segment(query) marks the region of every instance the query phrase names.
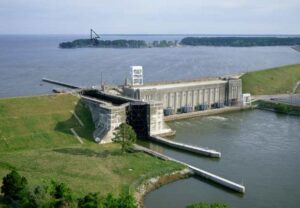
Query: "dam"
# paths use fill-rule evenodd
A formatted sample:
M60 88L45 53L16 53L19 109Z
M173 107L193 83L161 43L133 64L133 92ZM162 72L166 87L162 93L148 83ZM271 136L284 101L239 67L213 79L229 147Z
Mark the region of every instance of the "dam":
M108 143L112 142L116 128L123 123L131 125L140 139L146 139L177 149L191 153L214 158L221 158L221 153L215 150L181 143L163 138L165 136L171 136L176 134L165 122L165 118L180 115L194 115L198 112L214 112L219 113L221 109L238 109L243 108L242 83L240 78L234 76L209 78L183 81L158 83L152 83L144 84L143 75L143 68L140 66L131 66L131 80L126 80L124 85L116 86L103 85L99 88L94 86L90 88L83 88L48 79L43 80L66 87L70 85L87 105L91 112L92 118L95 125L94 138L97 143ZM228 180L178 160L174 160L176 161L189 167L192 172L200 176L213 181L223 186L241 193L245 193L245 187L241 185ZM154 151L149 152L157 156L160 154ZM173 160L172 158L167 158Z
M85 88L81 90L80 95L87 102L92 114L96 129L94 135L95 141L102 143L107 143L112 141L113 132L120 124L125 122L131 125L136 132L139 138L152 138L153 136L172 136L176 132L169 128L165 121L168 118L180 117L182 115L193 116L199 112L219 113L229 109L238 110L242 105L242 81L237 77L214 77L202 79L170 82L144 84L143 70L142 66L131 66L131 79L125 81L124 85L117 86L101 85L101 89L94 88ZM155 139L166 144L163 139ZM180 146L176 144L167 144L170 145ZM181 146L183 150L187 147ZM221 155L212 153L210 155Z
M151 138L155 137L155 140L171 146L173 145L185 150L187 147L173 143L169 143L162 139L158 139L162 136L173 136L176 132L169 128L166 121L191 117L214 114L241 109L245 107L243 102L242 85L241 79L237 76L212 77L192 80L186 80L169 82L151 83L144 84L143 66L132 66L131 69L130 79L126 79L124 85L114 86L101 84L100 87L83 88L69 84L45 78L42 80L44 81L70 88L81 96L86 102L91 112L95 126L94 137L95 141L99 143L107 143L112 142L113 133L118 126L122 123L127 123L131 125L136 132L139 138ZM219 152L210 152L208 155L220 156Z

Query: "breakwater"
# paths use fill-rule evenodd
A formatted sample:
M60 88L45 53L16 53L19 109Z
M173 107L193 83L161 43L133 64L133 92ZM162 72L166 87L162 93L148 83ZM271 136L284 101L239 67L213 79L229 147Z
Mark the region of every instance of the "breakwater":
M211 181L222 186L237 192L241 193L245 193L245 186L239 184L226 179L222 177L218 176L214 174L193 166L184 162L178 160L173 158L157 152L141 146L137 145L135 145L135 149L142 151L146 153L164 160L170 160L176 162L177 162L186 166L190 169L191 174L193 174L202 177Z
M172 141L158 136L150 136L149 139L156 142L172 147L178 149L190 152L208 157L219 158L221 157L221 153L217 151L211 149L200 147L189 145L177 142Z

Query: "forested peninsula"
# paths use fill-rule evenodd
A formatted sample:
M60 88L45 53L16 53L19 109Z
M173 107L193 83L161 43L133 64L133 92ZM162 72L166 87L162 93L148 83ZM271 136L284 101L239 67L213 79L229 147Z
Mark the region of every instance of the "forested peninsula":
M138 48L159 47L173 47L177 45L179 41L168 41L164 40L160 41L155 41L148 43L146 41L142 40L126 40L122 39L116 40L108 40L88 39L78 39L71 42L63 42L59 44L60 49L61 48L85 48L89 47L96 48Z
M173 41L169 41L165 40L157 41L147 42L143 40L127 40L123 39L113 40L86 39L79 39L69 42L63 42L59 44L60 48L114 48L141 48L164 47L191 46L207 46L240 47L263 46L293 46L300 45L300 37L184 37L179 43L177 40Z
M262 46L291 46L300 45L300 37L187 37L182 39L180 43L181 45L194 46L222 46L241 47Z

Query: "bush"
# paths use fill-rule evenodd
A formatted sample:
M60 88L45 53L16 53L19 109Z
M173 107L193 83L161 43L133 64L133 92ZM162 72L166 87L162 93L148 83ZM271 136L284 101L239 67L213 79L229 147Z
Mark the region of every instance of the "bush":
M101 199L97 193L90 193L80 199L76 200L73 195L73 193L69 187L65 184L54 181L51 182L50 186L41 185L34 188L33 191L29 192L26 178L19 175L16 171L13 171L3 178L3 186L0 188L5 197L13 200L10 205L13 205L20 208L85 208L137 208L136 203L132 194L130 193L128 188L124 188L119 197L114 197L111 193Z
M28 190L28 185L27 181L25 177L22 177L14 170L7 175L3 178L3 184L1 188L1 192L5 195L4 196L16 201L21 201L27 198Z
M71 190L67 185L63 183L59 183L55 181L52 181L51 185L52 185L50 193L51 195L54 199L53 206L56 208L71 208L76 207L75 198L74 200L73 194Z
M78 204L78 208L97 208L101 207L101 201L97 193L90 193L84 197L80 199L79 198Z

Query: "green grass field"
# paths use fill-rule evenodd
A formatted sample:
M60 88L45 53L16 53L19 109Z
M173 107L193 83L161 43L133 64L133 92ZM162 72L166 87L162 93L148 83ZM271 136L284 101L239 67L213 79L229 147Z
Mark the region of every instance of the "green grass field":
M50 96L43 96L18 98L0 99L0 176L1 180L11 169L16 169L19 173L27 178L31 186L48 182L52 179L67 183L79 197L90 192L97 192L104 194L111 192L115 194L119 192L124 185L133 187L145 179L155 176L182 169L183 166L170 161L164 161L139 152L133 153L121 154L119 145L113 144L99 145L93 142L92 135L94 127L88 108L75 96L67 95L54 95ZM78 140L71 134L70 128L74 128L82 139L84 143L80 144ZM70 111L74 110L84 124L83 128Z
M275 68L263 70L259 71L249 72L242 76L243 88L243 93L250 93L254 95L266 95L279 94L292 93L294 88L296 84L300 79L300 64L294 64L296 65L291 65Z

